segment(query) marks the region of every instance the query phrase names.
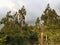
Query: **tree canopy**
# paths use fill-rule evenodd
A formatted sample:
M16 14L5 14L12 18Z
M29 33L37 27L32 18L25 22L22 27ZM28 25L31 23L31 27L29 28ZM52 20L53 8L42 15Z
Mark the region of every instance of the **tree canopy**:
M22 8L18 10L15 14L13 14L12 16L11 11L7 12L6 16L5 17L1 19L0 24L4 24L4 26L0 31L0 45L37 45L41 44L41 32L43 32L44 36L43 34L43 39L42 39L44 43L44 45L48 44L49 45L56 45L58 42L59 44L60 45L60 37L59 39L60 35L60 15L59 17L55 10L51 8L49 4L48 4L46 8L41 17L42 18L38 17L37 18L35 22L35 25L28 25L30 24L26 23L25 18L26 14L26 10L24 6L22 6ZM45 21L43 22L45 23L42 23L41 20ZM42 27L41 23L44 25Z

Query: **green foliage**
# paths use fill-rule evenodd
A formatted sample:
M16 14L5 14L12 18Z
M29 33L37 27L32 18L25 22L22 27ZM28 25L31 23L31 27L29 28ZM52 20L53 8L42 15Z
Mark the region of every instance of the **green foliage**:
M50 7L48 3L47 7L41 17L41 18L44 22L45 25L51 24L52 26L52 24L57 25L57 21L58 19L57 18L58 16L55 10L50 8Z
M35 25L38 26L40 25L40 21L39 16L36 20Z
M35 42L38 41L37 34L30 29L27 23L24 23L25 20L26 10L25 9L24 6L22 7L21 10L19 10L18 12L13 15L9 14L11 13L11 11L7 12L7 14L6 17L2 18L2 20L0 21L1 22L1 24L4 24L4 27L1 29L1 34L0 35L1 38L0 38L0 43L1 45L31 45L32 44L32 42ZM21 18L22 18L22 20L21 23L18 23L18 19L17 19L17 16L18 14L17 13L19 13L19 15L23 16ZM22 23L24 23L24 26L21 26ZM24 21L23 21L24 18ZM23 21L23 22L22 21ZM32 39L32 40L31 39Z
M5 17L1 19L0 24L4 24L4 27L1 29L1 31L0 31L0 45L33 45L34 43L37 43L37 42L40 43L41 41L39 42L41 36L40 34L42 30L44 34L44 43L46 42L46 35L47 35L47 38L49 38L47 40L50 45L52 43L54 42L54 43L60 42L60 16L57 15L56 11L53 9L50 8L49 4L47 5L47 7L41 17L41 20L43 20L44 21L44 25L43 26L40 26L40 20L38 16L35 23L35 25L33 26L32 25L30 26L25 21L26 10L25 9L24 6L21 9L20 8L19 11L14 14L14 15L11 15L11 11L7 12L6 17ZM21 17L19 18L20 22L18 21L17 15L19 15L19 17ZM38 44L35 44L38 45ZM22 18L20 19L20 18ZM22 25L22 24L24 24ZM39 27L37 28L37 27ZM24 25L24 26L23 25Z

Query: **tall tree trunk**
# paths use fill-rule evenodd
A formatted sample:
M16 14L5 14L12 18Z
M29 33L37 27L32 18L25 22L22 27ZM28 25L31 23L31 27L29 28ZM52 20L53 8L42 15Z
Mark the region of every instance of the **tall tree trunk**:
M40 40L41 45L43 45L43 32L41 32L41 42Z

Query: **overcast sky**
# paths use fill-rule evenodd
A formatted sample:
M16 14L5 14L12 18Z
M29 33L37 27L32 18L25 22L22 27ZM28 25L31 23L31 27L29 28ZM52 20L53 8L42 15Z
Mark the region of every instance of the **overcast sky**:
M42 16L41 15L45 9L48 3L50 3L51 8L55 9L59 16L60 12L60 0L0 0L0 19L6 15L6 12L12 10L10 11L15 12L23 6L21 5L24 5L26 9L27 13L26 17L26 21L31 24L33 24L35 20L38 16Z

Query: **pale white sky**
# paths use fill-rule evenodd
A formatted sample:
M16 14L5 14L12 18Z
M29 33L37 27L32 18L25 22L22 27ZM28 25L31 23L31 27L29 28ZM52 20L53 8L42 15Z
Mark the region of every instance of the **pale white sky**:
M50 3L51 8L55 9L58 14L60 14L60 0L0 0L0 19L5 16L6 12L12 10L10 11L15 12L23 6L21 5L24 5L27 11L26 21L29 23L33 24L35 20L38 16L42 16L41 15L45 9L48 3Z

